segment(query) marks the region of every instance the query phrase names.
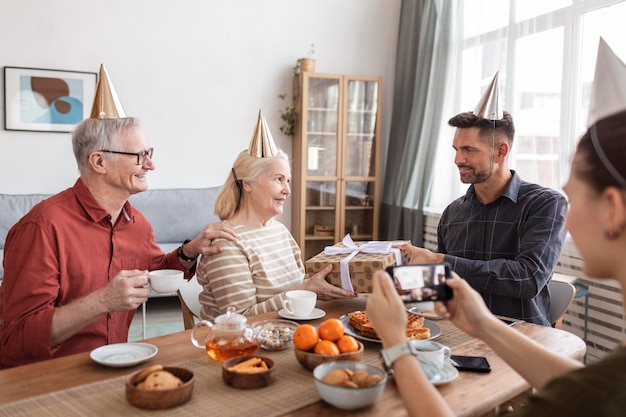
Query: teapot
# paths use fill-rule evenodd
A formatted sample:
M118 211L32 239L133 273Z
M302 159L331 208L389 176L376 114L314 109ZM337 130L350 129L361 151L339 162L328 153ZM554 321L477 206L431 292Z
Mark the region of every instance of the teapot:
M249 355L258 349L259 345L257 336L259 331L248 326L246 317L235 312L235 307L229 306L225 314L216 317L214 324L206 320L202 320L193 327L191 334L191 341L197 348L206 349L207 354L211 359L219 361L224 361L232 357L238 356ZM206 334L203 341L198 335L204 330Z

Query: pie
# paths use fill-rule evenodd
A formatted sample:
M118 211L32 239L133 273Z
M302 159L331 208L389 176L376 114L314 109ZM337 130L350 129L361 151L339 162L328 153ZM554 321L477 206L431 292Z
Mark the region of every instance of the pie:
M349 324L360 332L362 336L370 338L379 339L373 325L369 319L366 311L356 311L349 313ZM422 339L426 339L430 337L430 329L424 326L424 317L411 313L407 313L407 317L408 321L407 325L406 334L407 338L414 340Z

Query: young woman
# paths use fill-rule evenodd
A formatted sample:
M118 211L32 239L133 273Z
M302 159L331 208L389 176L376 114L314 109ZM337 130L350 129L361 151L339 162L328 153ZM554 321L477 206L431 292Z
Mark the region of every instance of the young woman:
M479 294L470 287L468 283L455 274L448 284L454 291L454 298L445 304L437 303L438 314L448 317L452 322L467 333L484 341L538 391L531 398L528 404L506 415L517 416L622 416L626 407L626 347L622 345L598 362L585 367L580 362L560 356L546 349L503 323L489 312ZM600 279L611 277L618 280L624 289L626 282L626 195L626 111L622 111L600 120L591 126L579 142L573 160L569 179L564 189L568 196L570 204L566 225L584 261L584 273L588 276ZM434 387L430 384L412 355L400 357L393 365L396 381L410 416L453 416L452 412ZM384 349L405 342L405 310L388 275L379 272L375 277L373 293L368 301L367 311L382 340Z

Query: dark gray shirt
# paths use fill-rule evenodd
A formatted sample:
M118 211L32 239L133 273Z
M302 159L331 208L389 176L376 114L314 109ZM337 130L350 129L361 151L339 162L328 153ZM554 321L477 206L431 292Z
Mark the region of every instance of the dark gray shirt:
M446 254L445 261L450 263L452 270L468 281L473 288L480 292L492 313L549 326L549 290L547 284L559 259L566 232L563 226L567 209L567 202L563 195L554 190L523 181L515 171L511 171L513 176L510 182L499 197L485 206L477 200L473 184L469 188L466 195L452 202L444 211L438 226L438 252Z

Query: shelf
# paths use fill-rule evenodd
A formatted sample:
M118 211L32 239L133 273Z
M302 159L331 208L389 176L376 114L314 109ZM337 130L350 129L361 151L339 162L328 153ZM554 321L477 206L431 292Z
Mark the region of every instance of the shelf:
M317 211L331 211L336 209L336 207L334 206L306 206L306 210Z

